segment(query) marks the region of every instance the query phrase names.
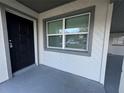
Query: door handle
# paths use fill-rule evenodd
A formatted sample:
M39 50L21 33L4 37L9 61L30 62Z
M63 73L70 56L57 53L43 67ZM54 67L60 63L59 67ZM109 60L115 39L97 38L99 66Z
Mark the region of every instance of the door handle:
M12 40L9 40L9 47L12 48L13 48Z

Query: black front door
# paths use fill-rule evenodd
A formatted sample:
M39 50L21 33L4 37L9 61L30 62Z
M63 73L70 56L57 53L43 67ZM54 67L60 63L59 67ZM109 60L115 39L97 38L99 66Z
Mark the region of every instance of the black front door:
M12 72L15 72L19 70L35 63L34 50L34 41L33 26L33 22L29 20L23 18L15 15L8 12L6 12L7 25L8 33L9 44L10 50L11 64L12 68Z

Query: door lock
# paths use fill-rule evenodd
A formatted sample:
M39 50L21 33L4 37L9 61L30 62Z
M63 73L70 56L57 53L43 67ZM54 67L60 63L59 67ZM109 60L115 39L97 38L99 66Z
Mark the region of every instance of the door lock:
M12 48L13 48L12 40L9 40L9 47Z

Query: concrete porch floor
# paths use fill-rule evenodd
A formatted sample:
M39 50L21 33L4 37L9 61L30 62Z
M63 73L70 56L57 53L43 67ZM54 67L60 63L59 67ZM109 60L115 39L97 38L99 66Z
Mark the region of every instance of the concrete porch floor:
M86 78L81 77L68 73L58 70L42 65L41 65L37 67L31 67L31 68L27 70L22 72L22 73L15 74L15 76L11 79L4 83L0 84L0 93L105 93L103 85L100 84L94 81L86 79Z

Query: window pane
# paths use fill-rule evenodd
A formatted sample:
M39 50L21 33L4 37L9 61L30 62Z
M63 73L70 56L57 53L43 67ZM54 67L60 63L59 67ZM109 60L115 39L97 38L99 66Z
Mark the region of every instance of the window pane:
M88 32L89 16L89 14L85 15L79 16L78 17L74 17L67 19L66 20L66 28L65 32L68 33L73 33L84 32Z
M48 34L58 34L62 32L62 20L58 20L60 21L49 22L48 25Z
M70 48L81 49L87 49L87 35L66 35L66 48Z
M62 47L62 36L61 35L59 36L49 36L48 38L49 42L48 42L50 47Z

